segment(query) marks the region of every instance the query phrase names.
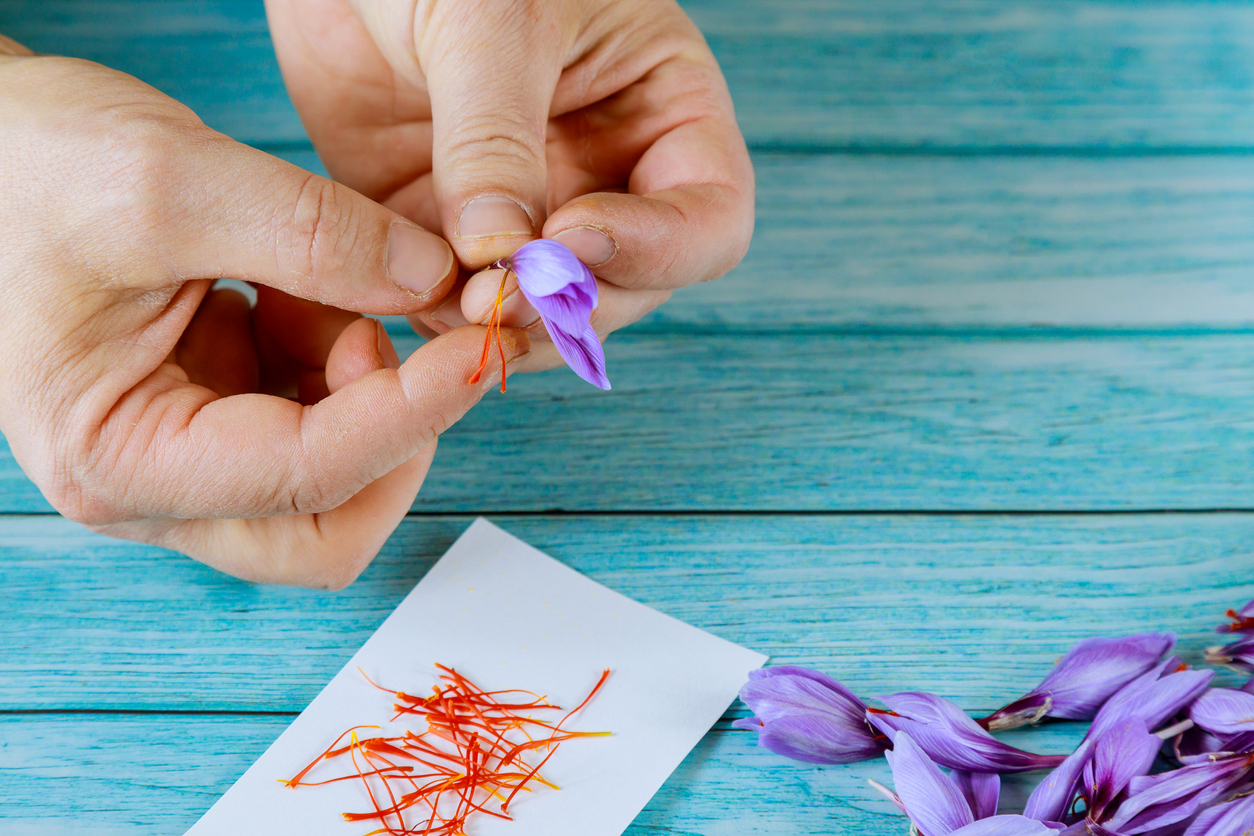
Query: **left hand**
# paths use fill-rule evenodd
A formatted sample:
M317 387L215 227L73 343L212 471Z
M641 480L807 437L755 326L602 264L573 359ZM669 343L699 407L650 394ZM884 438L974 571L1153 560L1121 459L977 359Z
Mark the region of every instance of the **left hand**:
M672 289L723 275L745 255L753 227L753 172L725 82L701 34L672 0L266 0L276 49L293 100L331 176L429 229L441 230L466 268L478 271L537 236L559 239L591 266L599 281L600 306L591 320L600 337L633 322L668 298ZM499 270L475 273L439 308L410 317L418 331L431 335L468 322L486 322L501 280ZM530 328L534 348L520 369L548 368L561 363L531 305L516 292L505 302L503 324Z

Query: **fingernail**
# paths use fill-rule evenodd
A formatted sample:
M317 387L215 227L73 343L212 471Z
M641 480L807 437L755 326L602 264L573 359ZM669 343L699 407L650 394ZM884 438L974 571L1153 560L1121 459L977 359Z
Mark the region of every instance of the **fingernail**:
M462 312L460 296L445 302L429 314L431 318L451 328L455 328L470 324Z
M377 332L377 352L382 366L389 369L399 369L401 364L398 354L382 322L375 320Z
M453 251L443 239L417 227L400 221L393 223L389 234L388 253L388 276L395 284L420 296L430 293L449 275L453 265Z
M482 238L508 236L533 235L533 227L530 217L520 204L508 198L497 196L485 196L471 201L464 208L458 222L457 236L462 239Z
M611 237L603 231L589 226L576 226L563 231L553 236L555 240L565 245L587 266L597 266L610 260L617 252L617 246Z
M540 314L521 291L516 291L504 299L501 309L501 322L505 327L525 328L530 326L540 319Z

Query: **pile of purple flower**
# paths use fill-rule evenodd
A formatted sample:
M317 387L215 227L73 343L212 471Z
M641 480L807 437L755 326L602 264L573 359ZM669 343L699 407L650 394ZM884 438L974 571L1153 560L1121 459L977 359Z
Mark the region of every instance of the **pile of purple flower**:
M1176 641L1172 634L1151 633L1118 638L1088 638L1071 649L1035 689L988 716L974 719L943 697L921 692L899 693L879 699L887 708L872 708L834 679L805 667L783 666L755 671L739 694L755 715L735 722L736 727L759 732L759 744L779 754L810 763L839 764L886 756L892 771L895 791L870 782L905 812L920 836L1055 836L1060 833L1100 836L1240 836L1254 832L1254 676L1240 690L1210 687L1214 671L1194 670L1170 653ZM1047 718L1092 722L1084 740L1070 756L1048 756L1017 749L996 739L990 732L1035 724ZM1243 636L1228 645L1207 650L1205 661L1254 674L1254 604L1251 600L1218 630ZM997 815L1001 774L1051 769L1036 787L1021 815ZM1155 772L1161 754L1175 767Z

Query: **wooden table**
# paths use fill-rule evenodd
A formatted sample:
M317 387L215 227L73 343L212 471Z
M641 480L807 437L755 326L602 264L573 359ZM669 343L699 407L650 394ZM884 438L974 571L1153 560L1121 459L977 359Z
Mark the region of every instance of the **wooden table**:
M1072 642L1087 635L1174 629L1184 657L1197 663L1223 610L1254 595L1254 4L1049 0L692 0L686 4L725 66L759 173L758 231L748 259L727 279L689 290L606 346L615 390L603 395L563 371L512 380L508 395L491 397L446 435L419 503L363 578L341 594L247 586L172 553L95 536L57 517L3 448L0 463L0 833L178 834L191 825L319 690L476 514L491 520L604 584L691 623L789 662L825 669L866 697L906 689L936 690L971 710L988 710L1031 687ZM214 128L320 171L284 92L257 0L0 0L0 30L39 50L85 56L133 73L188 103ZM729 727L738 703L692 754L632 826L630 834L901 834L907 825L865 782L889 779L883 762L820 768L779 759ZM1011 737L1036 751L1066 752L1082 729L1063 724ZM1021 802L1033 779L1009 780L1005 803Z

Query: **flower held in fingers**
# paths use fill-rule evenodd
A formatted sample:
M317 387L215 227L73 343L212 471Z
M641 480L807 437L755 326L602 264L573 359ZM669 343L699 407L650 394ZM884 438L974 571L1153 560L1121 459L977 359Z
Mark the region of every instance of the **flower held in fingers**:
M511 256L496 264L506 269L489 322L480 369L469 382L476 383L490 356L494 332L499 346L505 283L511 273L516 276L520 291L538 312L558 352L573 371L589 383L606 390L611 388L606 374L604 353L599 339L589 322L598 300L596 279L588 268L563 244L554 240L540 239L525 244ZM505 391L504 377L501 391Z

